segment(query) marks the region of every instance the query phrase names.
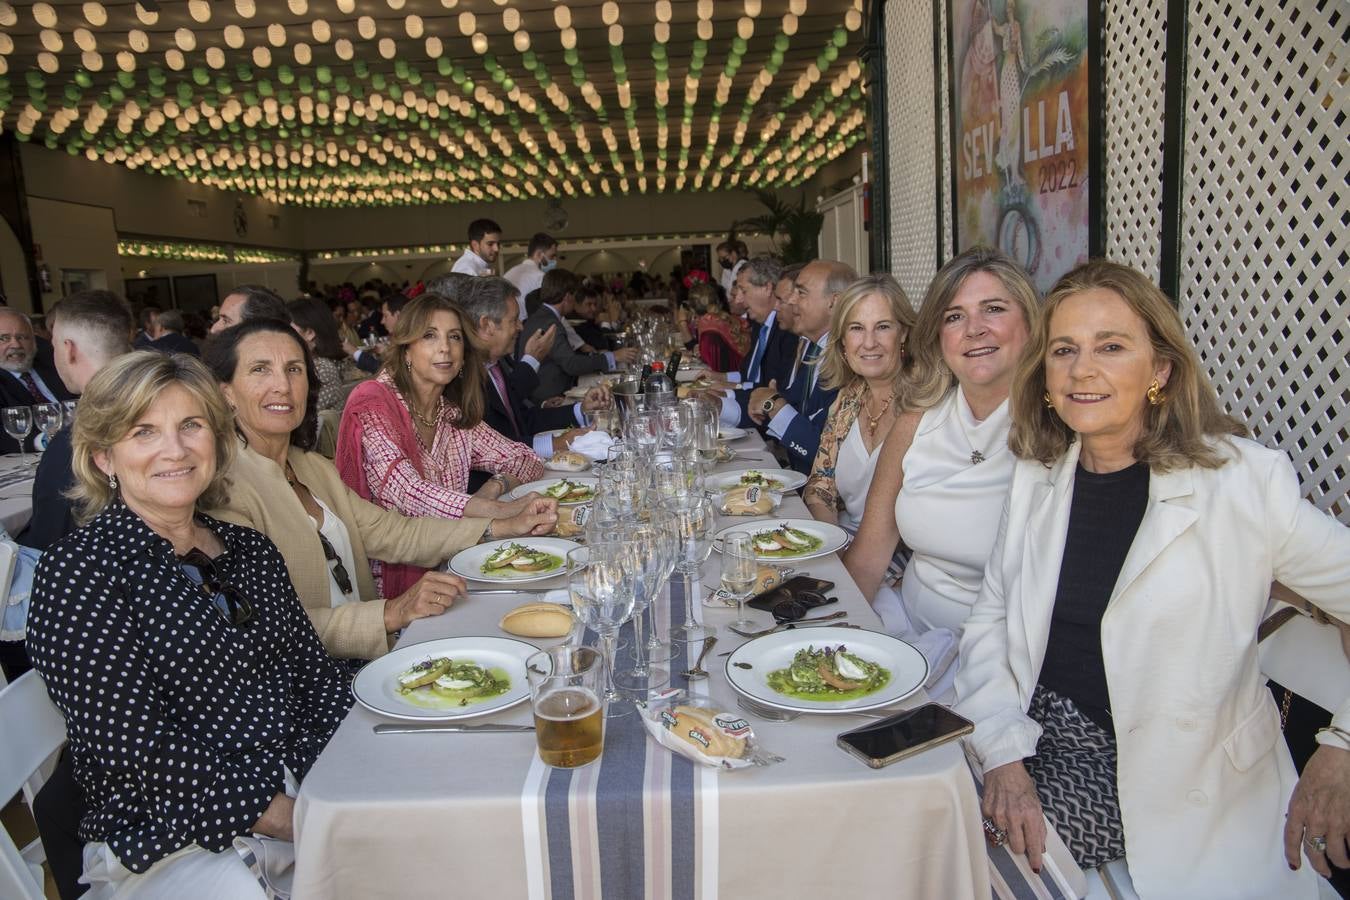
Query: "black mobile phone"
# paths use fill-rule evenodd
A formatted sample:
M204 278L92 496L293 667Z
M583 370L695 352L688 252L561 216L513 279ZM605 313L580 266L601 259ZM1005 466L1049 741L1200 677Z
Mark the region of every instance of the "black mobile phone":
M941 704L929 703L915 709L903 712L861 728L840 734L837 738L838 745L847 752L859 758L873 768L880 768L974 731L974 724Z
M780 584L767 589L748 601L748 606L763 611L772 611L774 607L782 603L796 601L803 602L809 607L821 605L825 602L825 594L835 587L834 582L803 575L792 577ZM818 599L813 595L820 595Z

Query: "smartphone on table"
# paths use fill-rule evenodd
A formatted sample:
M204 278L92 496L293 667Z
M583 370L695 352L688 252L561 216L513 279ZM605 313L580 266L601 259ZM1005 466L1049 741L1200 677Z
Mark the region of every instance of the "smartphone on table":
M939 703L929 703L860 728L839 734L836 741L842 749L874 768L880 768L974 731L974 723Z

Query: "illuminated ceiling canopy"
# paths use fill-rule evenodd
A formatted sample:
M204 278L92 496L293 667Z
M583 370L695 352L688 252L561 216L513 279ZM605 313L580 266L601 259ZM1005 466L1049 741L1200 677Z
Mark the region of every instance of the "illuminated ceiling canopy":
M863 137L861 0L703 0L565 3L530 0L164 0L158 3L0 2L0 127L49 148L303 206L361 206L606 195L796 185Z

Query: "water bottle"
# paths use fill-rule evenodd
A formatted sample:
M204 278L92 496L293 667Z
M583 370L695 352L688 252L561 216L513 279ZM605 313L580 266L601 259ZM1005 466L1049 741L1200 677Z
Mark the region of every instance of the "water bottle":
M648 410L663 405L674 405L677 401L676 389L672 378L666 374L664 362L656 361L652 363L652 371L643 384L643 390L646 397Z

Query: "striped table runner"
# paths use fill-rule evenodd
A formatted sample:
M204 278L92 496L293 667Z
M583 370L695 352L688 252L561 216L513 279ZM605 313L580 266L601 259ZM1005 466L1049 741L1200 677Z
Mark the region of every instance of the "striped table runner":
M598 763L578 770L550 769L535 756L523 788L521 805L527 880L530 900L568 900L590 898L647 898L651 900L713 900L717 894L717 769L697 766L649 739L637 713L606 721L604 753ZM678 642L670 665L674 687L685 682L678 673L688 669L702 644L692 645L693 656ZM686 600L681 579L671 581L668 621L683 621ZM706 679L691 686L694 696L706 696ZM631 622L620 633L630 644L634 639ZM701 604L694 603L695 619L702 618ZM697 581L692 596L700 596Z

